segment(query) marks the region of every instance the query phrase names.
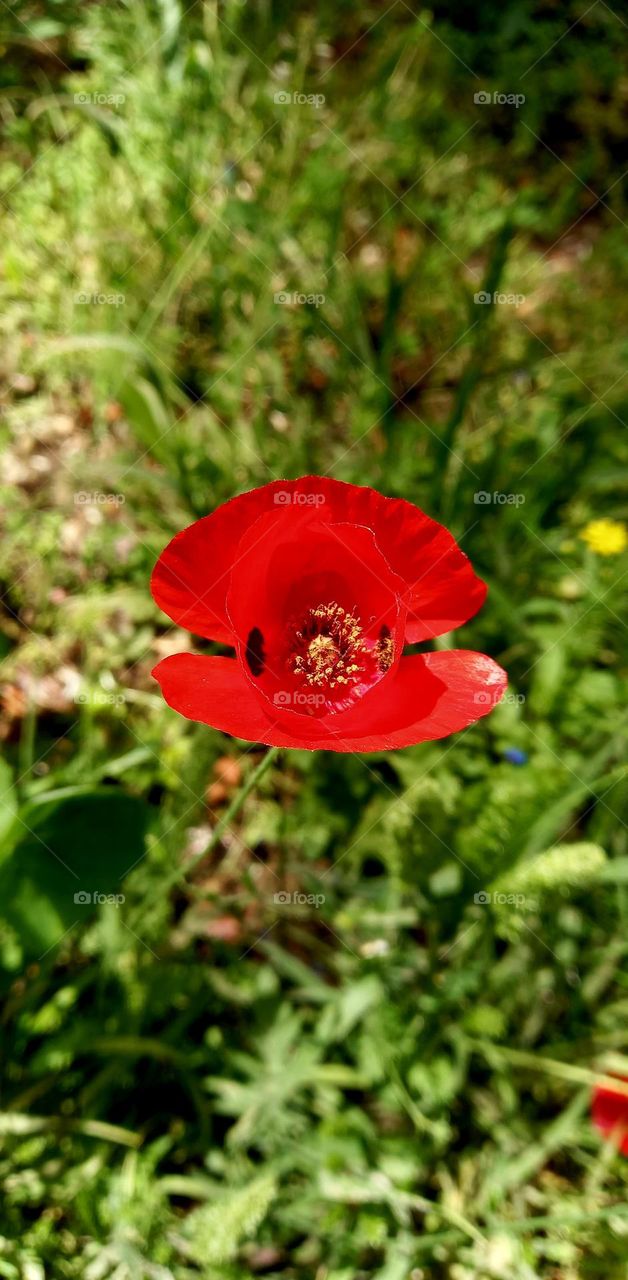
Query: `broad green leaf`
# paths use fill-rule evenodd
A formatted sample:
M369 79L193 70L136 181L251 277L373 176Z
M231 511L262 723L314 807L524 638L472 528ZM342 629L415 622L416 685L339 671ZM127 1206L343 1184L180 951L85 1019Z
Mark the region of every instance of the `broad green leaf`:
M141 801L114 788L102 788L87 792L70 789L40 797L19 812L16 819L17 841L0 868L0 913L17 931L26 954L39 956L57 944L69 929L103 906L100 895L120 895L121 880L143 854L147 809Z
M165 438L173 425L172 421L156 388L145 378L139 377L126 381L120 391L120 399L126 414L141 444L158 459L167 463L171 455L171 450Z

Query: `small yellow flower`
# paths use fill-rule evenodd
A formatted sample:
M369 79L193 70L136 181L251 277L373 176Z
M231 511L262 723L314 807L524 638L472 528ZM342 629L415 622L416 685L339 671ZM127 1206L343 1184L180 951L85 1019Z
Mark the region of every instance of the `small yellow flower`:
M618 554L622 552L628 544L628 533L626 527L623 523L607 518L590 521L581 533L581 537L595 553L607 556Z

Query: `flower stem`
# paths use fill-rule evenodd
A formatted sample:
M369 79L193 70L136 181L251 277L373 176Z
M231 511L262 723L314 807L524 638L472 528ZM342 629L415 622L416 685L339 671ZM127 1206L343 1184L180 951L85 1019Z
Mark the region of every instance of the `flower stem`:
M233 798L227 809L214 828L208 842L200 853L187 863L183 869L177 868L161 887L166 891L184 881L195 865L215 848L221 838L241 809L246 799L277 758L280 751L280 747L271 747L266 753L258 765L251 771L243 785Z
M235 795L221 819L217 823L213 830L211 837L202 855L203 856L212 851L221 838L224 832L239 812L245 800L273 763L279 754L280 747L271 747L256 767L252 770L243 786Z

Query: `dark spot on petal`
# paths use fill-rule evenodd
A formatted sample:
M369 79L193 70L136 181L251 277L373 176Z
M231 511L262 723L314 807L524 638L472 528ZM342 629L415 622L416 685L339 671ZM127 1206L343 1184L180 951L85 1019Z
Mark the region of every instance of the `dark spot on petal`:
M261 676L264 670L266 657L264 647L264 640L263 635L259 628L255 627L249 632L246 649L246 661L252 673L255 677Z

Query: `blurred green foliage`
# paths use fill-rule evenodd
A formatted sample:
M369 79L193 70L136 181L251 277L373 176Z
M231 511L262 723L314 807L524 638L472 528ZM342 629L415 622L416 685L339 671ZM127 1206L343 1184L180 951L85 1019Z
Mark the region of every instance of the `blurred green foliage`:
M29 1280L234 1280L251 1275L318 1280L621 1280L628 1232L625 1167L591 1128L587 1103L596 1072L628 1072L626 960L628 908L625 625L621 602L627 555L596 555L580 536L590 519L627 520L625 124L627 25L614 5L536 0L442 5L236 3L18 3L2 8L2 339L2 798L0 802L0 986L3 992L0 1276ZM147 582L155 557L173 532L241 489L311 469L404 496L447 522L491 590L482 614L447 643L488 651L509 670L510 693L489 718L452 739L386 755L282 754L210 851L211 830L263 752L182 720L162 704L149 674L155 658L187 644L151 603ZM276 294L323 295L322 303L281 305ZM525 103L473 100L494 94L525 96ZM124 899L75 903L75 891ZM513 301L474 303L481 290Z

